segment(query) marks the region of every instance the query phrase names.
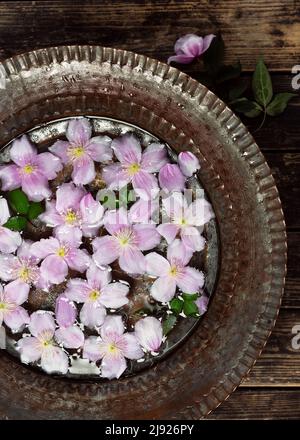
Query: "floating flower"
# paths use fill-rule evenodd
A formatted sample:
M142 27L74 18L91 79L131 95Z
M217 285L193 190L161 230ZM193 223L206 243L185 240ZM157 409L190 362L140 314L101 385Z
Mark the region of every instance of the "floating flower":
M73 349L77 349L83 346L84 342L84 334L80 328L75 324L77 315L77 309L74 303L63 294L57 298L56 302L55 315L59 328L55 332L55 338L59 344L62 344L64 348Z
M29 323L29 317L27 311L21 306L28 298L29 288L27 285L21 284L17 281L13 281L4 287L0 284L0 328L3 321L12 331L16 332L21 330L24 326L24 325Z
M175 191L183 191L185 187L185 183L186 179L177 164L167 164L162 167L159 173L159 182L162 189L170 192Z
M142 358L144 354L137 340L136 336L132 333L124 333L125 329L122 320L121 316L107 316L100 330L100 337L92 336L86 339L83 351L83 357L95 362L101 359L101 376L110 379L119 378L125 370L127 366L126 359L137 359Z
M181 152L178 157L178 162L181 172L187 177L191 177L196 171L200 169L200 164L198 158L192 153L188 151L184 151L186 152Z
M95 167L94 162L106 162L112 160L111 139L107 136L100 136L92 137L92 128L90 122L84 118L79 119L74 119L69 122L66 135L68 141L57 141L49 150L56 155L61 158L64 164L72 164L73 168L72 179L76 185L83 185L88 184L94 180L95 176Z
M54 284L60 284L65 280L68 273L68 268L82 273L86 271L90 263L90 256L84 251L63 241L60 241L56 238L51 237L51 238L41 240L32 244L31 248L31 252L39 261L43 260L40 267L41 275L44 279Z
M36 149L29 141L25 135L19 139L15 140L10 150L10 157L14 164L5 165L0 167L0 178L2 181L2 191L9 191L21 187L31 201L38 202L51 196L51 192L48 185L48 181L56 178L58 172L63 168L59 158L48 152L38 154Z
M15 252L17 248L21 245L22 239L20 233L13 231L9 229L4 226L8 220L10 216L9 210L7 202L4 198L0 198L0 252L5 253L11 253Z
M106 314L105 307L115 309L123 306L128 303L127 295L129 291L129 287L123 283L119 282L112 282L112 274L110 270L106 269L99 269L96 265L92 263L87 271L86 276L87 280L77 278L69 280L66 291L64 293L67 298L79 303L84 303L80 313L81 322L85 325L92 328L102 325Z
M93 259L98 266L107 265L118 259L121 269L128 273L135 274L144 273L145 269L145 258L142 252L148 250L152 249L158 245L160 241L160 236L156 230L156 226L152 224L139 224L133 225L129 222L126 210L123 207L118 210L107 212L104 219L104 225L110 236L97 237L92 243L94 251Z
M151 316L140 319L135 325L135 335L138 341L143 348L147 351L156 353L158 352L163 340L163 331L161 322L157 319Z
M143 199L155 198L159 191L157 180L153 173L159 172L162 166L168 162L167 153L164 145L156 143L151 144L142 152L141 146L138 140L131 134L127 134L112 141L112 148L116 156L120 163L113 164L108 166L103 169L103 178L110 189L119 189L131 182L136 194Z
M204 38L194 34L187 34L176 41L174 48L176 55L172 56L168 58L168 63L171 63L172 61L183 64L188 64L192 62L196 58L202 55L209 47L215 35L211 34L204 37Z
M63 350L63 349L57 346L54 339L55 329L56 328L54 319L51 313L42 310L32 313L30 320L29 329L32 336L28 336L24 337L18 341L18 348L20 351L21 361L27 364L41 360L41 368L48 373L58 373L67 374L69 362L67 354Z
M197 199L189 205L186 199L182 193L175 192L169 197L163 200L162 202L171 223L165 223L161 224L157 227L157 231L166 239L169 244L173 242L177 235L179 234L185 246L189 247L194 251L201 251L205 246L205 239L201 234L203 226L214 216L211 205L203 198Z
M104 209L100 203L94 200L93 196L89 193L87 194L84 189L76 187L73 183L65 183L56 191L56 201L52 201L46 202L46 211L38 217L49 226L54 228L54 235L61 240L77 247L81 244L82 236L89 237L96 235L102 223Z
M203 273L192 267L187 266L187 265L191 258L193 251L183 245L183 243L177 239L168 247L167 254L167 259L157 253L153 252L145 256L146 262L146 271L149 275L157 278L152 285L150 292L153 298L161 302L168 302L174 297L177 285L183 293L197 293L204 283L204 277Z

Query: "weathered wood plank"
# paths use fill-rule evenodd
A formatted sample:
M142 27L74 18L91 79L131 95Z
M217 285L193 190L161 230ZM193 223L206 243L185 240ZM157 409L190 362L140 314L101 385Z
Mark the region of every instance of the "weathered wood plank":
M222 31L228 48L225 60L230 63L240 59L245 69L252 70L256 59L263 53L269 65L273 70L290 71L291 66L299 62L300 46L300 4L292 0L267 2L263 0L250 1L246 0L231 0L223 1L171 0L147 1L143 2L118 0L112 1L106 0L99 2L68 1L44 1L0 2L0 57L10 56L18 52L49 45L83 43L99 44L128 49L164 60L172 53L175 40L184 34L197 32L203 34Z
M300 308L300 267L299 260L300 238L300 233L292 232L288 232L288 255L287 274L284 294L282 303L282 307L287 308Z

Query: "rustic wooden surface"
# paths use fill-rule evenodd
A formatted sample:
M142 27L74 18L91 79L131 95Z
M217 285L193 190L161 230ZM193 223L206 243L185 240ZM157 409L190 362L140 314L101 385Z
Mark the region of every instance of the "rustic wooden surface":
M164 61L172 52L173 45L177 38L185 33L196 32L204 34L221 31L227 47L226 62L235 62L238 58L242 62L245 78L249 78L258 57L262 53L271 71L275 92L291 91L292 66L300 63L300 2L296 0L238 0L216 1L212 0L194 1L141 1L106 0L102 1L30 1L0 2L0 59L31 49L60 44L83 43L98 44L132 50ZM286 218L288 235L288 274L282 306L276 326L259 360L241 386L209 418L213 419L278 418L300 419L300 351L292 348L292 327L300 323L300 200L300 98L295 98L284 115L268 120L263 128L254 134L273 171L280 193ZM259 122L244 120L253 133ZM197 79L196 67L189 67L185 70Z

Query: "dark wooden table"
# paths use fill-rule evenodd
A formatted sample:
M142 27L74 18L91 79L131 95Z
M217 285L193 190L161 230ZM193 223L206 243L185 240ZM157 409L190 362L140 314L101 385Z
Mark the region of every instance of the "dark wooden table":
M221 31L227 46L226 61L233 62L240 58L245 78L249 77L260 54L264 55L265 61L271 70L275 92L291 91L292 67L300 63L300 2L296 0L233 0L219 1L215 0L130 1L123 0L85 1L30 1L0 2L0 60L27 50L54 45L80 43L98 44L127 49L165 61L172 52L175 40L188 32L204 34ZM277 324L261 356L247 378L228 400L210 415L209 419L284 418L295 419L300 418L300 349L292 348L293 327L300 324L300 119L300 98L295 98L283 115L268 120L263 128L254 135L273 171L280 192L286 219L288 235L288 271L285 292ZM244 120L252 133L257 125L257 121ZM197 69L189 67L186 71L197 79Z

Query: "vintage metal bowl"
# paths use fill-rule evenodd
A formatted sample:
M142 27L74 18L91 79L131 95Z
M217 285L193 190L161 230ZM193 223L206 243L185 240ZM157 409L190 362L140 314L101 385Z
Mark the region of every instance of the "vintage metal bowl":
M0 418L16 419L198 419L207 415L228 397L246 375L258 357L274 325L280 306L286 267L286 240L285 225L278 192L269 168L257 145L245 127L226 105L204 86L178 70L158 61L126 51L96 46L61 46L29 52L4 61L0 66L2 81L0 85L0 146L3 147L20 134L53 121L80 115L119 121L134 125L167 143L175 151L190 149L199 157L202 165L199 178L215 210L219 239L218 276L208 311L189 335L169 354L154 365L116 381L102 381L86 378L53 377L22 364L3 349L0 353Z

